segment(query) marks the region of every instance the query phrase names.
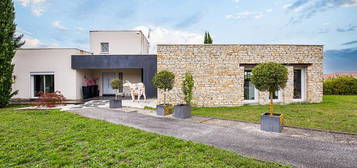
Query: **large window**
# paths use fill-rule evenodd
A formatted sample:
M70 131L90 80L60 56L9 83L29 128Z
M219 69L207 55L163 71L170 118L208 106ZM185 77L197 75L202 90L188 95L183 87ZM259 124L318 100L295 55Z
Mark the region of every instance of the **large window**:
M109 53L109 43L105 42L104 42L102 43L101 44L101 52L104 53Z
M32 75L33 81L33 96L35 97L39 97L39 92L49 93L53 93L54 91L54 75Z
M244 100L255 100L255 88L251 81L252 70L245 70L244 75Z
M302 69L294 69L294 84L293 97L294 99L298 99L302 100L304 97L304 85L305 87L304 82L305 82L304 75L304 70Z

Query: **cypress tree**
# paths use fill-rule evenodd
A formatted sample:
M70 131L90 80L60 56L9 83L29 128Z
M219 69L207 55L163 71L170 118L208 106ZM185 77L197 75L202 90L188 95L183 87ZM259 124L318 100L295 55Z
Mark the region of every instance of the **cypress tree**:
M12 86L13 80L12 75L14 67L12 60L15 55L16 49L22 46L25 42L21 42L23 35L16 35L16 25L14 22L15 16L15 12L14 5L12 0L1 0L0 3L0 108L7 106L11 97L15 95L18 91L12 91Z
M207 34L207 44L212 44L213 42L212 38L211 37L209 31Z
M208 39L207 36L207 32L205 32L204 39L204 44L207 44L208 41L206 40Z

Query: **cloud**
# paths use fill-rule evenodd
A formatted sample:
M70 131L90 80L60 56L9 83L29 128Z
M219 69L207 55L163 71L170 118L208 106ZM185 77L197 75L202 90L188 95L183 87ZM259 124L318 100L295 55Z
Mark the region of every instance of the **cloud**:
M346 45L357 44L357 40L355 40L353 41L347 42L340 45ZM357 56L356 55L356 57L357 57Z
M175 27L182 28L188 27L197 23L201 20L202 16L202 14L200 13L196 13L183 20L179 23L175 25Z
M62 25L60 21L54 21L53 23L52 21L52 26L57 29L62 30L68 30L68 28Z
M178 30L174 29L169 29L161 27L151 26L138 26L133 29L135 30L140 30L147 36L150 28L150 40L149 38L150 46L150 53L156 53L156 45L159 44L199 44L203 43L203 34L199 34L191 32Z
M324 66L325 64L324 71L325 73L342 72L357 72L357 68L356 64L357 60L357 47L353 48L350 48L338 50L329 50L325 51Z
M357 6L357 0L346 0L348 1L341 5L344 7L353 7Z
M350 7L357 6L357 0L296 0L294 3L285 5L282 7L289 11L293 11L297 14L291 18L290 22L293 23L297 23L305 19L308 19L314 16L316 13L323 12L330 9L342 7Z
M36 5L46 2L46 0L19 0L19 2L20 2L22 6L26 7L32 5Z
M351 24L346 27L342 28L337 28L336 31L341 32L348 32L355 31L357 27L357 26L351 25Z
M22 39L22 41L25 41L25 44L20 48L54 48L59 46L59 45L55 43L49 44L47 44L38 39L31 36L27 36L25 35Z
M272 12L274 10L272 9L267 9L266 12Z
M23 7L27 7L31 8L31 13L36 16L40 16L44 13L45 9L45 5L44 4L48 1L46 0L18 0L18 1Z
M32 12L33 15L37 16L41 16L43 13L44 12L43 9L33 9Z
M240 2L240 0L231 0L236 3Z
M32 33L24 29L19 26L16 26L16 33L18 34L31 35L32 35Z
M25 41L25 42L24 46L21 47L25 48L33 48L40 47L41 45L41 43L39 39L25 37L21 40Z
M304 5L309 1L307 0L297 0L297 1L291 4L290 4L283 6L289 10L293 10L296 11L296 12L301 10Z
M254 18L258 19L264 16L264 13L262 12L258 12L246 11L242 11L244 12L240 12L235 14L226 15L225 17L228 19L245 19Z

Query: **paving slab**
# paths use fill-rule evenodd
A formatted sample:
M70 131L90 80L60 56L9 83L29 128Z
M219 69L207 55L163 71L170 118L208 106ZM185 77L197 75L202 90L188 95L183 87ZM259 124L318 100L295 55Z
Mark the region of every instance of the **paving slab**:
M253 157L262 160L273 161L292 165L298 167L351 168L355 168L357 164L357 136L355 135L330 133L310 130L291 128L286 128L283 133L274 133L261 131L258 124L250 123L196 116L190 119L178 119L171 117L156 117L153 113L148 111L144 112L139 109L137 112L123 112L119 110L114 111L109 109L92 107L94 108L88 108L70 109L71 112L90 118L99 119L140 129L146 131L162 134L206 144L230 150L246 156Z

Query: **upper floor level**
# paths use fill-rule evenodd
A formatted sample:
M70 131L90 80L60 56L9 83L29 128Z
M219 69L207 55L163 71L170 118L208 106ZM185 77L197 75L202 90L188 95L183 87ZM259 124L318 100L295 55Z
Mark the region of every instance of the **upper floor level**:
M147 39L143 33L139 30L123 30L121 31L90 31L90 50L94 55L98 55L102 54L106 55L108 54L112 55L125 54L149 54L149 43Z

